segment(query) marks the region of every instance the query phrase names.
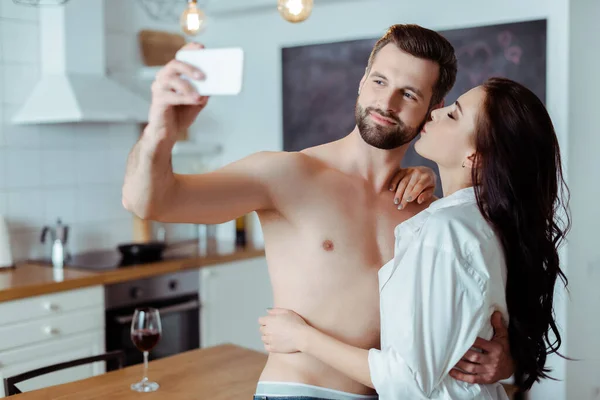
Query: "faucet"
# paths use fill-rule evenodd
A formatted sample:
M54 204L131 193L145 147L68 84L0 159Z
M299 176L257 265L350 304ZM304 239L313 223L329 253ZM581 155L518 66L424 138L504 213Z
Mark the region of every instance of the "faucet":
M48 226L43 227L41 235L41 242L45 244L46 237L49 233L51 235L52 245L52 249L51 258L53 267L58 268L64 267L64 263L70 258L66 250L66 245L69 227L62 224L60 217L57 221L56 226L52 227Z

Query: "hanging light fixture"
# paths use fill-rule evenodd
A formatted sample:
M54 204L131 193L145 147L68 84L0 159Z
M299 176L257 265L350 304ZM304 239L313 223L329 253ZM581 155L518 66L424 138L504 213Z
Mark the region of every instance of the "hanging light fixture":
M206 28L207 18L203 10L211 0L185 0L187 4L183 12L181 12L181 4L183 0L137 0L140 5L151 18L157 21L170 23L178 21L181 29L186 35L195 35Z
M206 15L202 10L198 8L197 4L197 0L188 0L187 8L182 12L180 19L180 23L182 31L188 35L195 35L204 29L206 21Z
M295 23L301 22L307 19L310 15L312 11L313 5L313 0L278 0L278 10L282 17L286 20L290 22Z

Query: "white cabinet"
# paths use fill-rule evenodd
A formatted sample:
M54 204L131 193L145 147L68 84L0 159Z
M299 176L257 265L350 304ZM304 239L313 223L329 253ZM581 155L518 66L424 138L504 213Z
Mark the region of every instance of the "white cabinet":
M201 288L200 295L202 306L201 311L201 347L207 347L225 343L231 343L248 348L265 352L260 336L258 318L266 314L266 309L273 306L272 291L265 257L258 257L246 260L229 262L201 269Z
M104 291L102 285L76 290L63 292L0 303L0 383L0 398L5 396L3 382L4 378L42 367L79 358L101 354L105 351ZM99 362L92 364L75 367L45 375L26 381L17 385L23 391L27 391L78 380L104 373L105 369L104 363Z

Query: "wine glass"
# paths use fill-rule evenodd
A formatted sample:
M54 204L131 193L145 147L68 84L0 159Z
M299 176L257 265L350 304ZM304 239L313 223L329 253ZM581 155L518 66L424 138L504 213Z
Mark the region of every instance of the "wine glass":
M143 379L138 382L131 385L132 390L140 392L151 392L155 391L159 388L159 384L148 380L147 374L148 366L148 352L158 344L161 334L161 325L159 313L157 309L146 307L148 308L136 308L134 314L131 326L131 338L133 343L139 350L143 352L144 360Z

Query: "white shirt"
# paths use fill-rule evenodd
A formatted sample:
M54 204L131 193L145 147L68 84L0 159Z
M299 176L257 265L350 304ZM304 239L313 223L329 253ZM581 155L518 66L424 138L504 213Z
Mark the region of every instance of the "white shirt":
M425 210L399 225L395 229L395 257L379 270L381 334L381 350L370 348L368 358L372 382L382 400L453 399L509 399L500 383L492 385L469 384L450 377L448 373L471 347L478 336L488 340L492 338L491 314L496 310L502 311L504 320L509 321L505 299L506 269L502 246L491 225L484 219L477 206L473 188L466 188L434 202Z

